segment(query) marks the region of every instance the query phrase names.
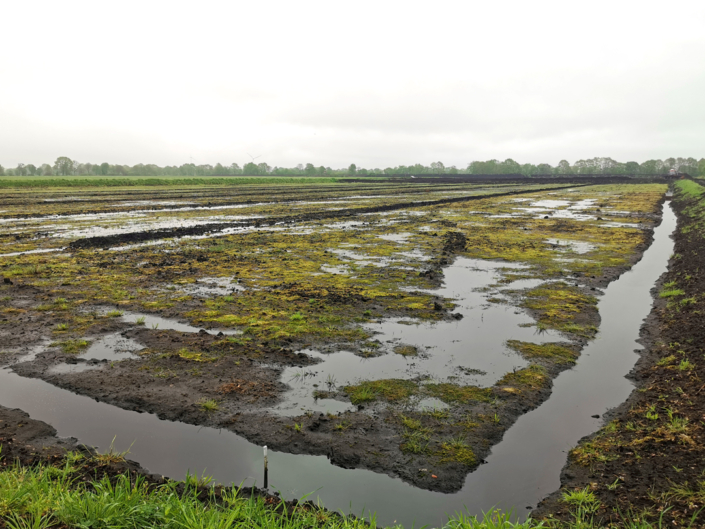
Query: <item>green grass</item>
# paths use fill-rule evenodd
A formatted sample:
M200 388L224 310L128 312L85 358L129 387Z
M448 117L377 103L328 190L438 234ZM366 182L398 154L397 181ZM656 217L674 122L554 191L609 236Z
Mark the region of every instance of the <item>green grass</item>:
M63 341L50 343L52 347L60 347L64 353L71 354L79 354L90 345L89 341L82 339L71 339Z
M537 344L515 340L508 340L505 344L518 352L524 357L528 359L535 359L539 358L553 361L557 363L571 363L575 361L577 354L571 350L563 346L551 343L541 344Z
M219 406L218 402L213 399L207 399L203 398L198 403L199 407L204 411L209 412L214 412L218 410Z
M115 187L156 186L228 186L274 184L305 185L316 185L337 183L340 179L327 177L195 177L191 178L177 177L101 177L25 177L21 178L13 177L0 177L0 188L43 188L84 187Z
M439 383L437 384L428 384L424 386L427 392L432 396L448 404L459 403L467 403L472 401L485 402L490 402L492 393L490 388L481 388L474 386L462 386L450 383Z
M686 293L681 289L672 289L668 290L664 290L659 293L659 297L663 298L667 298L672 297L684 295Z
M357 385L346 386L345 390L348 394L352 403L356 405L361 403L373 401L379 399L383 399L391 402L395 402L407 399L418 391L417 385L413 382L407 380L397 379L386 379L374 381L364 381Z

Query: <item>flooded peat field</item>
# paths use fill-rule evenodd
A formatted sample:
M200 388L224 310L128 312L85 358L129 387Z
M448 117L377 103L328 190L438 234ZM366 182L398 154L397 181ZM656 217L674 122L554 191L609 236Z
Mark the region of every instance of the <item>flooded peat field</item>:
M228 210L202 204L205 198L180 192L189 207L177 208L166 197L152 197L154 205L171 209L152 211L148 196L134 202L120 195L125 212L110 211L109 203L72 191L70 206L49 211L50 217L6 218L9 234L0 264L3 277L0 334L0 406L19 408L88 445L105 451L112 442L152 472L180 479L188 472L205 473L221 483L262 484L262 445L269 445L270 487L290 499L310 494L331 510L376 515L378 523L443 525L447 515L465 509L474 514L493 507L512 508L521 516L557 487L568 449L600 426L602 414L624 401L633 387L625 377L635 362L640 324L651 308L651 287L667 265L676 218L663 202L665 185L641 184L543 188L512 186L417 189L333 188L319 195L296 192L297 201L266 190L248 195L253 218L281 218L285 209L303 208L298 219L234 227ZM218 224L212 232L183 236L163 228L196 222ZM129 234L149 230L164 236L136 245ZM330 201L348 201L341 219L330 215Z

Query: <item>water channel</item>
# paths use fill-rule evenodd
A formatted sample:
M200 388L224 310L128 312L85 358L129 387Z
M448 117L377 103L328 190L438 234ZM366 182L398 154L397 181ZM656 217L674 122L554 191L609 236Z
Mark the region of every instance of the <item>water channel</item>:
M635 349L641 323L651 310L652 301L650 289L665 270L674 245L669 236L675 228L676 218L670 207L665 205L661 225L655 229L653 242L639 263L607 287L598 305L602 320L598 337L585 347L575 367L562 373L555 379L552 396L543 405L519 418L481 466L467 477L462 490L454 494L435 493L415 488L395 478L360 469L348 470L331 465L325 456L295 455L269 451L270 486L287 498L297 498L309 493L330 509L360 515L376 511L378 524L402 523L407 527L424 525L442 526L448 515L465 509L474 515L493 507L514 508L521 517L541 499L559 487L559 473L566 460L567 451L581 438L599 428L602 421L591 416L602 415L625 400L634 387L625 377L638 359ZM0 370L0 405L25 410L31 417L52 424L61 436L71 436L105 451L117 434L116 448L125 449L134 441L130 457L153 472L179 479L183 478L188 470L199 473L205 472L221 483L261 483L262 448L228 431L160 420L154 415L127 411L53 386L41 380L21 378L7 368Z

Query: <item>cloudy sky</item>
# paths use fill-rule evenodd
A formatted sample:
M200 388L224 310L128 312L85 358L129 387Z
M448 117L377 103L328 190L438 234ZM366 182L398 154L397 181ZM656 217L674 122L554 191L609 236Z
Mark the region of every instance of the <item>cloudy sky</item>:
M705 1L472 1L238 1L0 1L0 164L10 168L19 163L45 163L63 155L86 162L181 164L249 162L248 152L271 165L287 166L310 162L316 165L380 167L437 161L464 168L470 160L495 158L537 163L608 155L621 161L678 156L705 157Z

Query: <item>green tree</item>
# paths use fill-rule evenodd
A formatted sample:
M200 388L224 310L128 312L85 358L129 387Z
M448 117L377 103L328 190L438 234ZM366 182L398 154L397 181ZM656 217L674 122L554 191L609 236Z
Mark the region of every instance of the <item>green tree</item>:
M315 175L316 171L316 170L315 166L311 163L306 163L304 171L306 175L311 176Z
M698 165L698 175L701 176L705 176L705 158L703 158L699 160ZM1 175L3 173L1 172L0 172Z
M555 170L556 174L572 174L572 170L570 165L568 161L566 160L561 160L557 165Z
M353 175L355 175L357 171L357 167L356 164L352 163L348 168L348 174Z
M243 168L243 175L250 176L258 176L259 174L259 169L257 165L253 162L247 162Z
M629 161L624 164L624 169L626 174L637 174L639 173L641 168L638 162L633 161Z
M100 174L103 175L108 175L110 169L110 165L106 162L100 164Z
M5 173L5 169L1 164L0 166L0 175L4 175Z
M55 162L54 167L57 173L64 176L69 175L73 173L74 161L67 157L58 157Z
M432 172L435 174L444 174L445 172L445 167L443 163L439 161L437 162L432 162L431 164Z

